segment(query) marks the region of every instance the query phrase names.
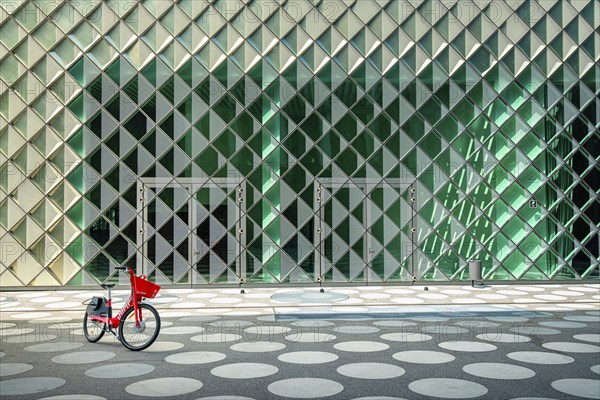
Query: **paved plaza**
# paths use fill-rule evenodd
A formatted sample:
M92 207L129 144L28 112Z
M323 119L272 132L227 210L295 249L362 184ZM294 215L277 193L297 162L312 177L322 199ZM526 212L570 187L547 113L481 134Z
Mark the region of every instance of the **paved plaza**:
M163 323L158 341L144 352L130 352L109 334L96 344L87 343L80 332L84 307L81 303L93 293L80 291L4 292L0 295L0 397L10 399L136 399L173 396L184 399L256 399L315 398L340 399L391 399L470 398L493 399L541 398L556 399L600 398L600 285L593 284L537 285L449 286L422 286L327 288L323 294L316 288L259 289L247 287L245 295L234 289L164 289L152 302L159 310ZM128 291L114 291L117 303L124 300Z

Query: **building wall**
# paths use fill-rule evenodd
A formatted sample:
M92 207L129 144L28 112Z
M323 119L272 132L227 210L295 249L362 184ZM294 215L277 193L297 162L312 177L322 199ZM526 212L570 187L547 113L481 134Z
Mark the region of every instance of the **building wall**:
M255 283L355 282L442 281L468 279L464 270L469 259L482 259L486 279L505 280L598 279L600 205L599 201L600 3L596 0L358 0L253 0L109 1L0 0L0 286L89 286L106 281L125 283L113 267L125 262L162 284Z

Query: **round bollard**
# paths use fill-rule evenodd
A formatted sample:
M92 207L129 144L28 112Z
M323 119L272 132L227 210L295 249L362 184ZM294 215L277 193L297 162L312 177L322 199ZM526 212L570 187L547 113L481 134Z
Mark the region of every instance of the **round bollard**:
M477 281L481 281L482 279L482 262L479 260L470 260L469 263L469 277L472 282L472 287L474 287L474 282Z

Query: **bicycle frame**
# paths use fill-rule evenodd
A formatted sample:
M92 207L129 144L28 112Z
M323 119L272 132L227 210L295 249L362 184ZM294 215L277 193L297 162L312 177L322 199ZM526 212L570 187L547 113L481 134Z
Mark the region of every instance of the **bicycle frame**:
M132 269L128 268L130 276L130 280L132 288L128 298L116 317L112 317L112 302L111 289L107 288L108 292L107 304L108 312L105 317L89 315L89 318L93 321L101 322L106 324L105 330L109 331L113 328L118 328L121 322L121 319L127 310L133 307L135 311L134 311L136 327L139 328L141 319L142 321L141 310L138 306L142 299L137 293L135 285L134 274Z

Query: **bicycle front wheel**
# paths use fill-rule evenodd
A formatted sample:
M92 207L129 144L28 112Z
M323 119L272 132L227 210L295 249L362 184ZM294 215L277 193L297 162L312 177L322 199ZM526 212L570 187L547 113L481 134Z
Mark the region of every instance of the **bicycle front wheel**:
M140 351L150 346L157 339L160 329L160 318L156 309L148 304L141 304L137 307L140 311L139 326L136 326L135 311L133 307L129 308L123 316L120 322L118 333L123 345L130 350L135 351Z
M83 323L83 332L84 336L89 342L94 343L100 340L103 336L105 332L106 324L95 320L93 320L89 317L87 311L84 316Z

